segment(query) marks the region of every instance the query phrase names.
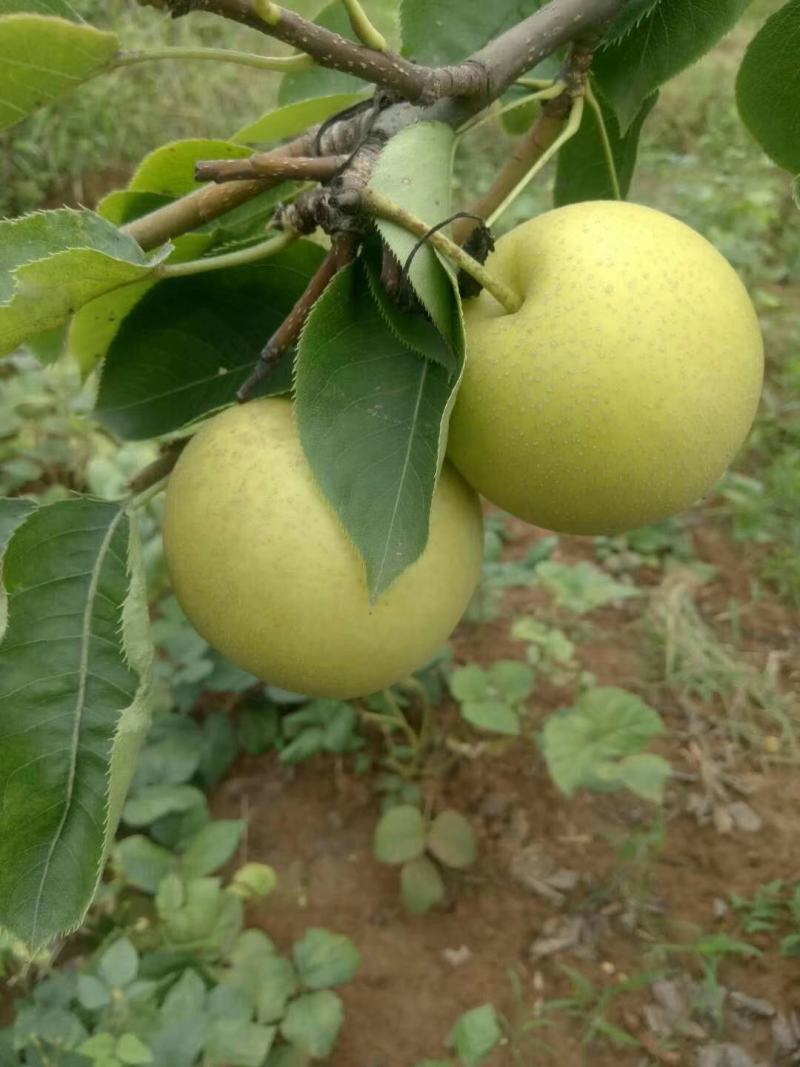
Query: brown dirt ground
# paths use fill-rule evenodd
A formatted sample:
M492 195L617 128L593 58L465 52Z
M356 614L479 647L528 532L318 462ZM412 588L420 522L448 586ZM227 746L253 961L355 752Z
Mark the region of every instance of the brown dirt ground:
M247 858L272 863L279 875L279 890L251 917L286 946L309 925L326 926L350 934L364 955L358 979L343 990L347 1019L332 1067L411 1067L419 1058L445 1056L444 1039L463 1010L490 1000L508 1016L524 1011L529 1019L537 1001L569 992L560 964L578 967L600 987L651 968L648 940L687 941L718 929L738 934L734 917L714 918L714 904L733 890L746 895L773 878L800 880L800 776L792 764L766 764L759 754L735 753L733 769L754 792L747 798L764 822L759 833L720 833L684 813L683 800L689 785L680 779L669 788L666 846L654 865L653 902L658 910L644 935L626 933L613 913L621 911L608 887L615 851L607 838L637 826L646 815L642 803L625 795L563 797L552 785L533 743L518 742L456 765L448 774L424 782L427 804L452 806L470 816L480 835L481 853L476 868L450 879L448 905L425 917L408 917L399 902L397 871L378 864L371 856L371 837L380 810L369 779L352 775L346 763L319 759L286 771L271 757L242 759L215 796L215 814L248 817ZM784 684L795 682L797 617L769 595L749 601L751 576L738 546L732 546L718 527L704 523L693 530L698 556L719 568L718 577L699 591L697 600L707 621L728 608L731 597L743 598L742 647L758 658L778 650L785 655ZM529 946L558 908L515 883L509 872L510 859L524 844L541 844L553 857L582 876L561 914L583 913L597 930L596 958L583 962L566 953L530 963ZM647 694L642 672L640 619L646 602L645 597L591 613L578 654L601 684L622 685ZM756 962L722 964L721 981L731 988L768 1000L781 1011L800 1009L800 961L780 958L774 938L749 938L765 952ZM507 593L502 617L493 623L461 626L454 639L457 662L522 657L523 645L508 638L509 623L517 614L552 611L540 589L515 589ZM582 1052L578 1022L566 1020L542 1033L557 1060L601 1066L647 1063L642 1050L614 1050L595 1044ZM671 729L660 749L680 772L697 771L683 710L663 690L657 704ZM769 1027L763 1023L726 1035L766 1063L772 1051ZM542 682L528 703L532 724L569 699L568 690ZM628 993L608 1017L644 1035L640 1011L647 993ZM498 1049L488 1064L552 1062L532 1045L521 1045L515 1061L509 1047ZM522 554L540 533L512 523L508 555ZM593 557L591 542L564 538L558 557L573 561ZM468 738L451 706L439 710L443 732ZM524 1004L515 1006L508 971L515 968L522 982ZM686 1044L671 1063L695 1064L697 1052ZM469 958L456 966L446 960L446 951L467 947ZM661 576L656 571L637 574L639 585L656 584ZM731 771L730 747L724 754Z

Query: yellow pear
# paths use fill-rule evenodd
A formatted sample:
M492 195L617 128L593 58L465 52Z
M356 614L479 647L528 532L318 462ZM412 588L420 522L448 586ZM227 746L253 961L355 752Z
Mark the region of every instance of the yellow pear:
M479 578L482 551L482 520L477 496L454 469L445 464L434 496L429 541L423 554L371 607L362 560L314 480L300 443L291 402L285 399L262 399L224 411L200 430L183 453L169 481L163 536L167 562L177 599L200 634L231 661L269 683L307 695L349 698L383 689L422 666L448 637L466 606Z
M757 408L763 373L762 342L756 315L744 286L722 255L701 235L667 214L632 203L594 201L557 208L520 225L500 239L486 266L523 298L521 308L511 315L486 292L465 305L468 362L451 421L449 455L469 482L495 504L532 523L556 531L584 534L613 533L645 525L682 511L708 491L743 443Z

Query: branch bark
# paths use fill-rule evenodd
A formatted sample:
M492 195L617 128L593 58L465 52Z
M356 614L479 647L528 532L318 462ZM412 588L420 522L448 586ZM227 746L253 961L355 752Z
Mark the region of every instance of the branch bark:
M195 180L200 181L209 181L217 183L254 179L309 181L326 181L332 178L347 161L348 156L344 155L287 158L266 153L257 153L248 158L228 160L208 160L198 161L195 166Z

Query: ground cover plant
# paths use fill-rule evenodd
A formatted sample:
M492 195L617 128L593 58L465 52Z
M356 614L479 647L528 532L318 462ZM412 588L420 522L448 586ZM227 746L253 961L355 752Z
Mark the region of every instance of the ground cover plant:
M797 343L797 4L555 0L476 11L441 2L296 4L219 0L71 5L61 0L0 3L0 109L4 219L0 228L0 520L0 1063L465 1065L538 1062L776 1064L798 1061L797 912Z

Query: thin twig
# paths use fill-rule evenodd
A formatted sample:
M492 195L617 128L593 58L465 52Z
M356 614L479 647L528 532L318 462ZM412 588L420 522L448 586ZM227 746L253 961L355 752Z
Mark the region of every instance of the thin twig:
M522 303L522 297L490 272L462 248L440 231L432 231L430 224L420 219L374 189L367 187L362 194L364 206L373 215L395 223L404 229L421 237L426 237L434 247L461 269L471 276L497 300L509 314L518 311Z
M111 62L113 68L128 66L150 61L186 59L191 60L227 62L267 71L275 71L287 73L304 70L314 66L314 59L306 53L279 57L272 57L229 49L210 47L181 47L175 46L142 50L121 51L114 56Z
M175 441L166 446L158 458L138 472L129 480L128 487L131 497L136 497L162 482L175 466L179 457L191 438L187 437Z
M348 233L334 236L331 249L310 281L306 289L287 317L262 350L254 370L237 392L237 400L242 403L248 400L259 385L272 371L283 353L294 344L309 313L339 269L354 259L358 244L358 239Z
M346 164L349 157L345 155L288 158L278 157L270 153L256 153L248 158L227 160L202 160L195 163L195 180L200 181L211 181L217 183L264 178L283 180L312 181L328 181Z

